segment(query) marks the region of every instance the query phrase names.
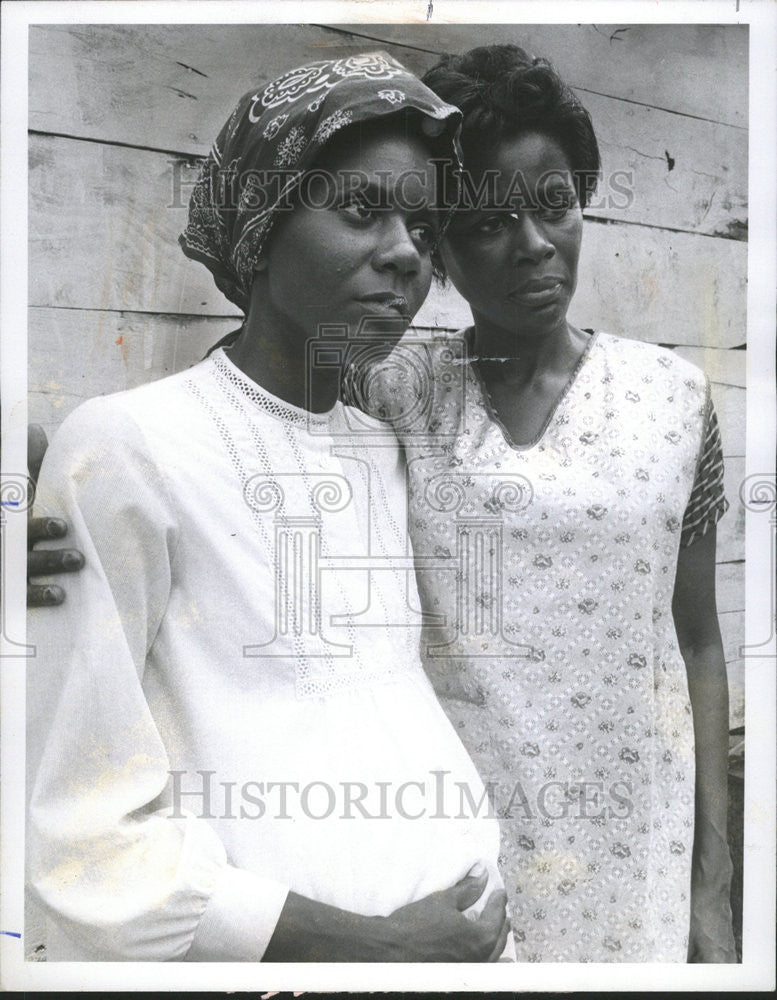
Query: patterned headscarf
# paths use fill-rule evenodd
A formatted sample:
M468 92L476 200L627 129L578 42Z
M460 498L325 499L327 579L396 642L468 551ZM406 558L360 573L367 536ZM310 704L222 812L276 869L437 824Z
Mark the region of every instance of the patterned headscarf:
M447 148L458 164L456 140L461 118L458 109L444 102L392 57L379 51L343 59L321 61L291 70L258 91L250 91L240 101L216 140L190 198L188 226L179 240L185 254L209 267L221 292L246 312L255 264L279 209L290 204L289 198L324 145L345 126L385 117L409 109L419 113L423 133L447 142Z

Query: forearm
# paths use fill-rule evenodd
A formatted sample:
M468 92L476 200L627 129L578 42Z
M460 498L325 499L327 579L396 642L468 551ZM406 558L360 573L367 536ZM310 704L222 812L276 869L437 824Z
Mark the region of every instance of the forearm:
M691 878L691 913L689 943L689 962L727 962L736 960L729 899L732 867L727 842L728 689L726 668L717 616L715 596L715 531L713 527L700 539L680 551L673 604L674 617L679 643L685 661L694 725L696 769L695 796L695 829Z
M728 693L725 663L720 641L685 654L694 720L696 765L695 826L691 876L691 917L688 960L692 962L736 962L730 903L730 891L732 867L727 840Z
M490 894L481 912L476 918L468 919L464 912L480 898L488 882L488 870L481 864L453 886L401 907L387 916L363 916L289 892L262 961L393 962L442 962L497 961L503 953L509 931L509 922L506 915L506 896L503 890L496 890Z
M728 688L725 662L721 643L718 639L698 648L684 649L694 726L696 768L694 862L694 875L728 881L730 877L730 866L727 844L727 826L728 714Z
M290 892L263 958L264 962L361 962L391 961L397 950L391 937L388 922L383 918L360 915Z

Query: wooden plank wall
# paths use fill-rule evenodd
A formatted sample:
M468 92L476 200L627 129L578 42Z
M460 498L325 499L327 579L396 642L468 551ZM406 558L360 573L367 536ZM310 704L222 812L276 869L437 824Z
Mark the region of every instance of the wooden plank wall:
M476 44L512 41L551 59L590 109L602 148L605 175L596 202L588 212L578 292L571 317L577 323L670 346L708 372L722 428L731 510L719 526L719 607L732 689L731 726L743 722L744 515L737 489L744 475L745 320L747 159L747 28L732 26L362 25L346 26L287 25L228 26L39 26L30 28L29 319L30 417L52 432L70 410L90 396L129 387L187 367L236 322L236 311L218 292L204 268L185 259L176 246L197 164L241 93L298 64L381 48L394 54L413 71L424 72L442 51L462 51ZM416 321L418 328L457 328L469 322L469 310L454 290L433 292Z

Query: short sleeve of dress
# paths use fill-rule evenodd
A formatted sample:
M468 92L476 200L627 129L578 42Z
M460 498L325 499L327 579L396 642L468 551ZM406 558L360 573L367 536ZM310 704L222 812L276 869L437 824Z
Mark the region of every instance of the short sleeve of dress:
M371 362L363 366L352 365L347 368L341 382L341 399L344 404L354 407L378 420L392 423L397 434L404 428L411 425L417 433L423 415L416 412L422 396L422 388L418 383L417 363L413 357L411 348L403 351L395 351L390 361L385 359Z
M688 547L717 523L730 506L724 494L724 467L720 432L717 418L712 400L708 398L705 420L704 436L694 484L684 515L680 543L682 547Z

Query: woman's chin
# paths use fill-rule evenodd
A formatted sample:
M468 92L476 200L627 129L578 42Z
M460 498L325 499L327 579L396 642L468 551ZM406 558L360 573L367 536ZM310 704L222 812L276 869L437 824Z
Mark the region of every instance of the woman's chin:
M384 342L390 350L402 337L410 325L411 317L398 313L374 312L363 315L356 321L349 324L349 335L350 339L377 341Z

